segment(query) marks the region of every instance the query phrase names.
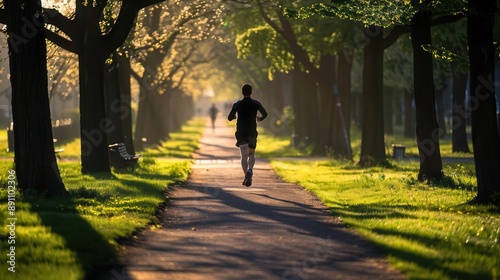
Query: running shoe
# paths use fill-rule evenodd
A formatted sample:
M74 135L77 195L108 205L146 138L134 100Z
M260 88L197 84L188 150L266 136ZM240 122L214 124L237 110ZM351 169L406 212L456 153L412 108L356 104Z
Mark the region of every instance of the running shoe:
M244 184L246 187L250 187L252 184L252 180L253 172L247 171L244 182Z

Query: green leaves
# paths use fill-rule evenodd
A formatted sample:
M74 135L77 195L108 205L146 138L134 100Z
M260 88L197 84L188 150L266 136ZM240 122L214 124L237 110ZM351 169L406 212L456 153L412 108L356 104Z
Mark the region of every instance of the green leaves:
M451 62L455 62L467 64L468 63L468 59L467 58L462 56L443 47L438 47L433 45L427 44L422 46L423 49L428 52L432 54L434 58L445 60Z
M261 25L247 30L247 31L241 34L237 35L235 43L238 51L238 58L245 59L252 55L265 59L270 62L270 66L268 70L268 75L271 80L277 70L278 71L287 72L293 70L293 55L288 50L288 46L280 36L268 25Z
M308 7L301 7L298 11L286 10L286 15L292 18L307 18L313 15L319 15L323 17L336 17L348 20L361 22L365 25L375 25L383 27L387 27L396 24L409 24L410 19L416 11L411 5L404 4L408 1L399 0L395 1L386 0L382 1L364 0L358 1L347 1L337 2L330 4L321 3L312 5Z

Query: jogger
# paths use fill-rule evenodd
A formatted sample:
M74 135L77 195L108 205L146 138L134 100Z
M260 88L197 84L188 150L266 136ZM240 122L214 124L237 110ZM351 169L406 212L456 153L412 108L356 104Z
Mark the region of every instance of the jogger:
M255 163L255 152L257 141L258 132L257 131L257 123L265 119L268 115L265 109L259 101L251 98L253 92L251 84L244 84L242 87L242 93L244 98L234 103L228 116L228 120L231 121L236 118L237 113L237 122L235 136L237 141L236 146L240 148L241 156L241 163L242 169L245 175L245 178L242 184L248 187L252 185L253 167ZM260 112L261 116L257 116L257 112Z

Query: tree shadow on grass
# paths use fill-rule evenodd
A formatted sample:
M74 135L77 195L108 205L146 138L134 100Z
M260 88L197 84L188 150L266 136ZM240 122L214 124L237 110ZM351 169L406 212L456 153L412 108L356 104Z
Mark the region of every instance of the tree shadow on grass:
M42 196L27 197L25 201L30 204L31 211L39 216L42 225L47 228L54 234L62 238L66 249L71 251L75 258L77 266L81 267L86 279L132 279L126 277L120 269L113 266L117 255L117 249L101 233L97 231L96 227L107 226L103 217L93 225L78 211L79 205L93 210L93 205L105 205L113 208L113 204L108 200L112 197L129 196L138 196L139 192L145 199L132 200L126 205L120 202L120 207L151 207L155 208L159 205L150 205L150 197L157 195L161 199L162 191L157 184L158 180L165 180L172 181L176 176L169 175L141 174L141 177L121 178L115 174L96 174L91 176L95 180L119 180L122 186L114 186L115 193L108 193L104 188L84 187L69 189L69 197L61 198L46 198ZM112 273L109 278L100 278L104 272ZM128 238L114 240L119 243L125 242Z
M102 264L108 262L115 257L115 250L103 236L85 219L80 214L77 210L77 206L74 202L72 197L67 198L36 200L33 198L27 201L31 206L32 211L39 216L43 225L50 229L50 231L64 239L65 245L74 255L78 265L81 266L86 278Z
M412 266L406 266L405 273L408 277L413 278L422 277L420 269L425 268L430 271L439 272L444 278L453 279L490 279L491 275L489 271L467 271L467 268L454 265L454 259L458 265L462 262L460 254L453 254L451 247L449 255L445 256L432 254L415 253L408 249L388 243L380 243L375 240L375 244L389 255L413 264ZM421 234L404 232L395 230L381 229L371 229L375 233L384 236L398 236L404 239L424 246L431 249L440 246L439 244L448 242L435 237L432 237ZM470 252L479 255L490 253L477 247L470 246ZM448 246L446 243L442 246Z
M468 271L466 267L457 266L457 264L463 263L463 256L450 247L450 241L439 236L431 234L427 235L420 232L411 232L405 231L406 227L396 229L378 228L369 227L362 221L392 219L403 219L418 220L419 216L408 214L407 211L415 211L419 208L402 204L389 206L376 204L363 204L346 207L339 205L338 207L334 206L329 208L334 215L339 215L345 219L354 219L360 221L356 223L356 228L364 231L371 232L375 235L381 237L380 240L385 240L390 237L397 237L404 240L403 245L407 242L433 250L437 248L449 248L448 252L443 255L429 254L424 254L418 249L413 250L408 247L403 246L401 242L392 243L385 241L372 240L377 247L387 254L407 263L404 267L403 271L410 279L422 277L420 270L423 268L434 273L438 273L445 278L454 279L489 279L491 276L489 271ZM481 256L492 255L489 257L494 258L490 250L481 246L475 246L471 244L462 244L461 246L469 246L467 250L469 254ZM429 211L438 211L438 208ZM334 204L332 201L330 205Z

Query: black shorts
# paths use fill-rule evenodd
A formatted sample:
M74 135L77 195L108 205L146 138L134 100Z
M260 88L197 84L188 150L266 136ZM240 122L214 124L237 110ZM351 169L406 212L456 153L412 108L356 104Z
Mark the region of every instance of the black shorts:
M237 147L241 146L239 145L248 144L249 148L255 149L257 144L257 139L258 133L256 132L250 133L242 131L244 132L241 132L237 131L235 134L236 140L237 140L236 145Z

